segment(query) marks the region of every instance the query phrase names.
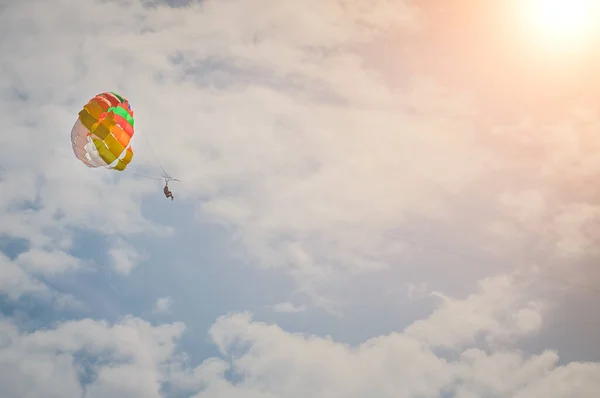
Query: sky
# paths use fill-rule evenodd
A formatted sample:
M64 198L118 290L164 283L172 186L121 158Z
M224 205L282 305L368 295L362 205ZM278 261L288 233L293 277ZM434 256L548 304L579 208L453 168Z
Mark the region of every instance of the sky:
M579 13L574 7L541 9L534 1L311 0L296 2L221 0L3 0L0 7L0 239L0 396L4 397L253 398L600 397L600 249L600 192L596 186L600 170L600 29L585 20L598 9ZM81 107L97 93L115 91L127 97L135 113L134 160L124 172L87 168L72 153L69 134ZM169 183L176 200L164 198L160 168L182 181Z

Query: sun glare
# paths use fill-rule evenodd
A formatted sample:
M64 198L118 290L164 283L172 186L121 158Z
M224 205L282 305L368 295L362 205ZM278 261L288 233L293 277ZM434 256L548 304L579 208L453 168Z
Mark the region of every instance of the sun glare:
M590 38L593 31L596 27L597 11L600 0L525 0L521 4L525 6L524 13L524 21L531 34L546 42L547 45L558 45L562 44L573 45L578 45Z

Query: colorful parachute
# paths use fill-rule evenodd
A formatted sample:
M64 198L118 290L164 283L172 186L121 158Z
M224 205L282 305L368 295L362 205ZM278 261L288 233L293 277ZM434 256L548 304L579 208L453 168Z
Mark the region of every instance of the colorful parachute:
M87 103L79 113L79 116L72 129L71 134L72 145L74 153L86 166L94 168L101 167L123 171L133 158L133 151L130 145L130 141L134 133L134 124L133 113L127 99L113 92L99 93Z

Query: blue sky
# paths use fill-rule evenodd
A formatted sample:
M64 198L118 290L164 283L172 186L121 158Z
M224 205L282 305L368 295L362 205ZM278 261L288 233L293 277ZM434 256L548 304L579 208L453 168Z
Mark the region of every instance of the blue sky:
M541 47L524 26L507 29L498 16L516 14L515 4L460 1L455 3L352 0L293 2L95 0L7 1L0 9L0 120L4 121L0 142L0 393L1 397L135 397L243 398L346 397L597 397L600 393L599 295L598 246L600 208L593 183L600 174L597 99L596 33L566 59L564 49ZM125 172L87 168L73 156L68 135L82 105L99 92L116 91L128 98L135 112L134 160ZM177 200L165 200L160 182L142 176L161 176L161 165L183 182L170 184ZM585 73L589 84L582 88L577 79Z

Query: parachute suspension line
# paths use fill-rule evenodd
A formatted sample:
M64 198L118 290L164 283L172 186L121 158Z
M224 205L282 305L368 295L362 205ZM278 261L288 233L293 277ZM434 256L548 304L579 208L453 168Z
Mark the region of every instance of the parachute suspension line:
M164 178L166 184L167 182L167 185L169 181L175 181L180 182L180 180L169 176L170 175L166 175L162 178Z
M140 177L151 179L158 181L162 181L162 178L154 177L141 174L133 172L131 172L128 174L134 175Z
M143 135L146 142L163 174L162 173L162 178L154 178L152 179L161 180L161 182L164 178L165 184L167 186L169 181L179 181L177 182L181 181L177 179L172 177L167 173L160 160L153 148L150 142L150 141L146 135Z
M145 134L144 136L144 140L145 138L146 142L158 164L163 173L163 177L167 178L169 176L168 175L165 169L160 161L149 140L147 136Z

